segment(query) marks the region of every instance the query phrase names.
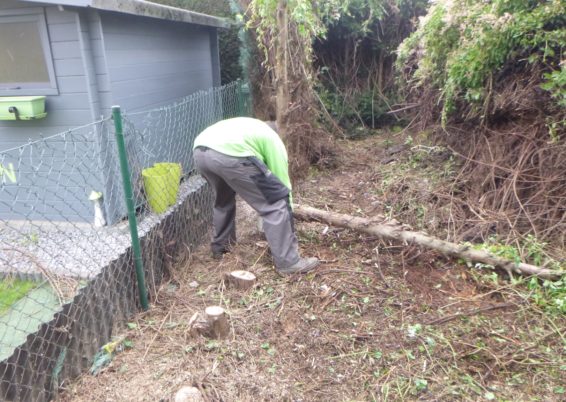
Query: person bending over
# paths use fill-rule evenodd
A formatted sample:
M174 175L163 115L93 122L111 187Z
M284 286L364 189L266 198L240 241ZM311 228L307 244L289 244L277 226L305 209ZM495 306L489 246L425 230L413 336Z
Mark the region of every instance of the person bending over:
M213 237L211 245L213 256L217 259L227 252L236 239L236 228L235 223L236 209L235 194L240 195L262 218L263 230L269 245L276 269L282 275L307 272L319 265L319 261L316 257L300 258L297 239L294 229L292 209L291 183L288 172L288 158L286 148L276 131L267 123L253 118L238 117L220 121L207 128L198 135L194 143L194 160L197 169L213 188L216 195L213 214Z

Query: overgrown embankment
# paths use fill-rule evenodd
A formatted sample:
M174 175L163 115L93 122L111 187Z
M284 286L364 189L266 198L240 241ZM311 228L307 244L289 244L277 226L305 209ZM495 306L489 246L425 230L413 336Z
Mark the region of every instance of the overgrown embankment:
M542 241L550 242L558 249L564 250L566 227L566 66L564 61L566 37L566 4L559 0L537 1L489 1L439 0L433 4L415 32L401 45L397 63L406 92L414 124L422 128L436 125L436 138L464 163L450 193L452 211L463 232L473 223L484 238L496 234L510 241L530 236Z

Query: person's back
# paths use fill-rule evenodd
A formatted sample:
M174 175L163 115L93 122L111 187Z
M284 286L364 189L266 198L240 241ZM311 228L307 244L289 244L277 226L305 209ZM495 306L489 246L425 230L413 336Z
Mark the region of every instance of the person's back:
M210 126L200 133L195 140L193 148L206 147L226 155L236 157L255 157L265 164L269 169L287 188L291 189L291 183L288 173L288 157L286 149L278 134L266 123L257 119L246 117L237 117L220 121Z
M210 126L200 133L196 139L193 147L205 146L227 155L238 157L256 156L263 161L266 148L272 147L276 147L279 152L287 157L287 153L283 143L277 133L266 123L257 119L246 117L238 117L220 121Z

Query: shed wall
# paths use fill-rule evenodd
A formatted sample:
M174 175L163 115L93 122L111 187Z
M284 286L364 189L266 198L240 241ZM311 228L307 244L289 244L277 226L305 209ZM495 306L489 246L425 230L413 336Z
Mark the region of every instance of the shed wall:
M217 37L215 28L83 8L60 8L51 5L10 0L1 0L0 14L11 9L39 9L45 13L59 95L46 96L47 118L34 121L0 121L0 163L14 165L18 183L12 183L0 176L0 219L92 221L93 207L87 197L91 190L103 191L107 218L111 224L126 215L113 138L95 126L76 131L78 135L66 135L67 142L57 139L44 143L41 139L91 122L110 114L112 105L120 105L136 128L145 130L143 144L134 144L153 151L153 161L130 160L139 170L152 162L171 161L182 163L186 172L190 167L189 149L175 149L175 157L170 156L171 146L164 147L160 144L167 135L169 143L186 143L188 122L167 121L167 125L150 121L142 114L135 117L132 113L156 108L173 102L192 93L219 85L219 71ZM190 122L193 129L215 120L219 112L218 105L212 104L204 110L199 111ZM37 140L41 141L23 153L13 152L2 154L3 150L15 148ZM47 147L40 160L36 157ZM94 151L100 152L102 159Z
M54 6L8 0L2 0L0 4L0 14L10 14L11 10L41 11L45 16L59 95L46 95L47 117L39 120L25 121L0 121L0 151L19 147L33 141L40 141L36 144L9 153L0 153L0 163L5 167L13 166L16 182L0 176L0 219L32 220L79 221L92 220L93 208L88 198L89 193L100 179L100 174L96 173L96 160L94 154L96 134L92 129L79 131L65 136L66 142L59 138L48 140L41 139L93 122L93 111L89 94L92 86L88 79L88 71L85 67L85 40L79 26L79 15L76 11L58 8ZM26 93L20 95L34 95L34 92Z
M188 24L105 12L101 13L105 52L113 103L121 106L123 110L130 112L150 109L166 104L197 91L211 88L214 84L213 79L211 50L209 29Z
M69 128L83 125L92 121L89 103L86 77L83 63L77 23L77 13L69 10L60 10L54 6L41 7L33 3L21 2L14 0L1 0L0 5L0 13L5 13L13 9L44 9L50 40L59 95L46 97L46 110L48 114L46 118L33 121L0 121L0 150L11 148L27 143L30 139L33 140L64 131ZM33 93L23 93L20 95L36 95Z

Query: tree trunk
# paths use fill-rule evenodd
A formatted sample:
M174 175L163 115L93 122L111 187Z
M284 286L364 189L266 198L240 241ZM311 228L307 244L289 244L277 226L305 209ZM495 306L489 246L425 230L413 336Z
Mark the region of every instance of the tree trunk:
M300 219L321 221L332 225L351 229L389 239L418 245L436 250L449 256L461 258L470 261L486 264L506 270L509 274L513 272L524 275L531 275L546 279L557 279L564 273L524 263L517 263L491 254L483 250L473 249L466 245L460 245L446 241L418 232L407 230L400 223L393 221L388 221L384 218L378 222L369 219L325 211L306 206L294 206L294 215Z
M274 68L275 75L276 97L276 116L279 132L284 142L286 142L287 130L287 113L290 102L290 96L288 70L289 66L288 56L289 36L287 0L279 0L277 10L277 16L278 34L276 38L276 62Z

